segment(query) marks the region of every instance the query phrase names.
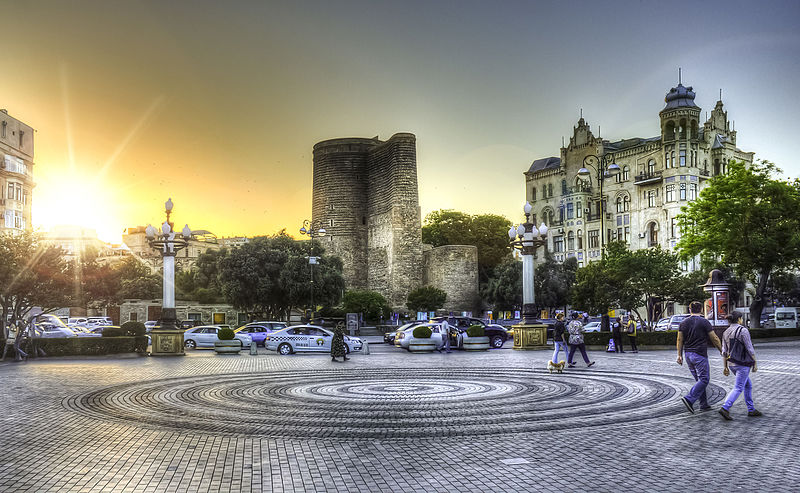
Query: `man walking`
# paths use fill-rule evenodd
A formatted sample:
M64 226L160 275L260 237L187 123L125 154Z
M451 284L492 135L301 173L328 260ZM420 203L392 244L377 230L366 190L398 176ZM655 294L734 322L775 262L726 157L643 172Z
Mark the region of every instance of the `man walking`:
M721 342L714 332L710 323L703 317L702 312L703 307L702 303L695 301L690 304L691 316L687 318L680 324L677 336L677 364L682 365L685 352L687 365L696 382L687 395L681 398L690 413L694 413L694 403L699 401L701 411L710 409L707 399L706 390L710 380L710 372L707 352L708 340L721 352Z
M615 352L622 353L626 353L623 349L622 342L622 324L619 317L617 317L611 322L612 336L614 340L615 348Z

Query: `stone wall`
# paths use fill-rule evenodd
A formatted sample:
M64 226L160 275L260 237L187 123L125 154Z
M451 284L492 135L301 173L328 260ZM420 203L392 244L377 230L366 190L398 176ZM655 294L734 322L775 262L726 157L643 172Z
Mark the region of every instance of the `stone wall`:
M447 301L442 311L451 312L472 311L478 296L478 254L477 247L469 245L449 245L433 248L426 245L424 253L424 272L423 283L444 290L447 294Z

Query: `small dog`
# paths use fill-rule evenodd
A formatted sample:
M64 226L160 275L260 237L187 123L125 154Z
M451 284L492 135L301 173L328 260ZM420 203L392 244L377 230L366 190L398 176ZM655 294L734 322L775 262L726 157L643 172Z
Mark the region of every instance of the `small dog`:
M548 361L547 367L548 371L552 374L554 370L558 373L563 373L563 370L565 366L566 362L563 360L557 363L553 363L550 359L550 361Z

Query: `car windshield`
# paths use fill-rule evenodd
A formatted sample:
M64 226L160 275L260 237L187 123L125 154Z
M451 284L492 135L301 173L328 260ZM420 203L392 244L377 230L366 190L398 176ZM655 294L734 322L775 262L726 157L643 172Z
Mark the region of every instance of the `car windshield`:
M780 313L776 313L775 318L777 320L794 320L795 318L795 313L789 312L778 312Z
M45 324L51 326L66 328L66 326L61 319L53 315L47 314L43 314L38 316L37 321L38 324Z

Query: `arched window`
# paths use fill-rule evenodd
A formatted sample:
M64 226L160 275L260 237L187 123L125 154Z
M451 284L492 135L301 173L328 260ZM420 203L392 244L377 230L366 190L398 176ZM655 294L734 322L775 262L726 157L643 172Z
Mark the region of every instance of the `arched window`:
M618 213L623 212L623 201L622 197L617 197L616 202L616 212Z
M554 194L553 193L553 186L554 185L550 184L548 186L548 194L551 198Z
M566 195L568 192L567 182L566 179L562 179L561 185L562 191L562 195Z
M648 247L653 247L658 245L658 223L654 221L648 224L647 232L648 240Z
M575 249L575 235L573 231L569 231L568 233L567 240L567 249L571 251Z
M650 159L648 162L648 166L647 171L648 174L654 174L656 170L656 163L654 159Z
M542 195L543 199L546 199L547 197L547 187L546 185L542 185Z
M670 158L670 167L675 167L675 151L671 151Z
M665 152L665 159L664 164L665 168L669 168L670 167L669 162L669 152Z
M630 177L630 168L628 165L624 165L622 171L622 180L624 181L628 181Z
M623 212L628 212L630 211L630 207L631 201L630 197L626 195L626 196L623 197Z
M583 235L582 230L579 229L577 232L577 249L582 251L583 247Z
M531 190L532 194L532 201L536 201L537 197L536 198L537 192L537 190L534 186Z

